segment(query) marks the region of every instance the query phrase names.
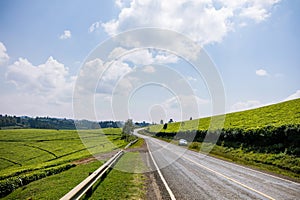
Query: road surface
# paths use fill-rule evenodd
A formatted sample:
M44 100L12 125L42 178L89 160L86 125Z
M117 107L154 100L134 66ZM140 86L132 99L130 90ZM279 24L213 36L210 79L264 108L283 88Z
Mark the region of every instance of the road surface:
M258 199L300 199L300 184L267 174L225 161L208 156L195 152L186 149L154 138L138 134L136 129L134 134L145 139L152 157L158 168L167 189L172 199Z

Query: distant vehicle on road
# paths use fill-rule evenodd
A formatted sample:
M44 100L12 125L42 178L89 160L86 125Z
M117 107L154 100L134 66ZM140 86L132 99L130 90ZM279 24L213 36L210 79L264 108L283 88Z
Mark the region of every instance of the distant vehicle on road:
M188 142L187 144L187 140L183 139L180 139L178 143L179 146L187 146Z

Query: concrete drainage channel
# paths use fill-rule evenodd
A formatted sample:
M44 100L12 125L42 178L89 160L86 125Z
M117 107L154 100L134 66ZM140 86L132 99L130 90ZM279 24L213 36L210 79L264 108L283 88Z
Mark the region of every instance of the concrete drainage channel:
M113 167L122 156L124 154L124 150L121 150L117 153L89 176L65 195L65 196L62 197L61 200L71 200L69 199L75 200L79 199L85 194L89 192L92 188L95 183L106 174L107 171L111 169L111 167ZM137 141L137 139L128 144L124 149L126 149Z

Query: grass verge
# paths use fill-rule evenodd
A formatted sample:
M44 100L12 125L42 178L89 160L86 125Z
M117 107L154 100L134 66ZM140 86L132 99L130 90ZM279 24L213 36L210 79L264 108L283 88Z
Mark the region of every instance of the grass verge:
M85 197L85 199L93 200L104 199L116 200L123 199L144 199L146 194L145 192L146 182L146 176L141 172L145 171L145 167L141 158L139 152L127 152L123 156L116 165L107 176L104 180L95 187L91 196L89 197Z
M229 161L246 166L247 166L263 171L271 173L276 175L284 176L289 179L293 180L300 183L300 158L282 153L278 154L264 153L256 153L252 151L245 151L242 147L238 148L231 148L215 145L209 153L209 155L225 160ZM210 149L211 144L205 144L198 142L191 142L188 147L191 150L195 151L200 152L201 145L203 145L201 151L206 154L206 149Z
M138 148L142 147L144 143L144 139L140 138L138 138L137 142L136 142L128 148L132 149L137 148Z

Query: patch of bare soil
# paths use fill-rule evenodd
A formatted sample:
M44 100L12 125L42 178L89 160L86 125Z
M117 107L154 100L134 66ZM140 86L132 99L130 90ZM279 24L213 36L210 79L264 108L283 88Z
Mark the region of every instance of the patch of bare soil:
M104 153L98 154L91 157L86 158L74 161L73 164L79 165L84 164L85 164L98 160L107 160L115 155L119 150L113 150L115 151Z
M126 152L134 152L147 153L148 151L146 143L144 142L142 146L137 148L128 148L125 150L123 151Z
M144 197L148 200L163 200L170 199L170 198L166 189L162 181L159 176L158 172L156 170L149 154L146 142L145 141L141 148L136 148L129 149L125 150L131 152L136 151L140 152L140 154L144 163L148 168L148 172L143 173L146 177L146 197Z

